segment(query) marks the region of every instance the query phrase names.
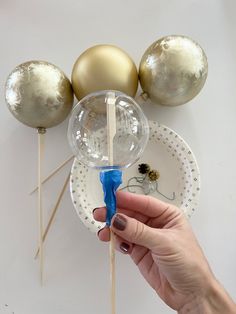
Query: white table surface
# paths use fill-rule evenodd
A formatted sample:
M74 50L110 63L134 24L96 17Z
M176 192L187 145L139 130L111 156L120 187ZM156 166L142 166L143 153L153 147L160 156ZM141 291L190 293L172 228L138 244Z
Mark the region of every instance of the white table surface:
M190 221L217 278L221 281L232 296L236 299L236 227L236 195L235 191L236 173L235 159L236 153L236 142L234 137L236 133L236 51L235 1L225 0L156 0L134 1L51 0L31 1L3 0L0 4L0 36L1 40L0 57L0 100L0 255L0 313L31 314L65 314L84 313L109 314L109 304L108 247L87 231L77 217L70 200L69 191L65 195L46 245L46 279L44 287L40 288L38 265L32 258L37 242L37 227L36 196L29 197L28 192L36 184L37 168L37 132L20 124L9 112L4 102L4 83L9 72L18 64L31 59L47 60L61 67L69 77L75 60L86 48L99 43L112 43L126 50L134 59L137 65L145 49L154 41L164 35L175 34L185 34L195 39L204 47L209 63L209 75L205 86L199 96L186 105L174 108L163 107L147 104L145 110L147 116L174 129L187 141L195 153L201 172L202 186L200 206ZM155 294L144 281L128 257L120 255L117 258L117 314L136 314L173 313ZM65 137L67 121L61 125L47 131L44 173L46 174L71 154ZM47 215L55 202L55 198L69 169L69 166L49 182L45 187L44 207Z

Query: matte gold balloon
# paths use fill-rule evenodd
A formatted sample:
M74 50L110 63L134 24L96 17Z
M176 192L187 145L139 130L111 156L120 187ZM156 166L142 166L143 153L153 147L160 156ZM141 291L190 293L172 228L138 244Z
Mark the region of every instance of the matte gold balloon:
M59 68L52 64L44 61L29 61L16 67L8 77L6 82L5 95L6 102L11 113L21 122L31 127L41 129L53 127L62 122L67 116L72 109L73 101L73 91L69 80L63 72Z
M199 93L206 81L208 70L207 58L202 48L196 42L189 38L184 36L173 35L164 37L153 43L145 52L140 63L139 74L140 82L143 90L150 98L153 102L164 105L174 106L183 104L189 101Z
M78 100L91 93L101 90L117 90L133 97L136 93L138 85L138 76L137 69L133 61L124 51L117 47L110 45L98 45L90 48L80 55L73 67L72 76L72 83L73 89Z

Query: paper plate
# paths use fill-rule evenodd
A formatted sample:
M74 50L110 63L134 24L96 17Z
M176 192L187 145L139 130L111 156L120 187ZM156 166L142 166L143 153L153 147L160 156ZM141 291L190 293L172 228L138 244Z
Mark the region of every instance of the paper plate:
M198 166L196 160L192 151L186 142L175 132L169 128L154 121L149 121L150 129L149 141L142 157L138 162L129 168L123 171L123 183L121 188L127 186L128 181L132 178L141 176L138 171L138 165L142 163L147 163L151 168L159 171L161 177L157 180L159 193L155 191L149 194L164 201L174 204L182 209L185 215L189 218L196 209L199 201L200 183L200 175ZM104 225L94 220L92 213L93 209L104 205L102 187L99 178L99 171L88 168L75 159L72 167L70 185L71 198L77 213L79 217L88 229L93 232L97 233ZM133 192L143 194L145 193L140 186L144 186L135 179L131 179L130 185L138 185L131 188ZM169 198L173 198L174 192L174 199L169 201Z

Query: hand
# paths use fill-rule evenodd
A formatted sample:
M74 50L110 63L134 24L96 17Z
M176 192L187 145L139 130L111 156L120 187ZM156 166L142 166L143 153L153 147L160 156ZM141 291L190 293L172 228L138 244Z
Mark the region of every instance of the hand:
M198 308L200 313L211 313L210 311L205 312L199 308L208 299L213 295L217 295L217 291L223 293L218 284L211 271L207 261L195 237L189 224L181 210L174 206L163 202L149 196L137 195L125 192L117 192L117 214L113 217L111 229L116 234L116 246L118 250L124 253L129 254L145 279L164 301L167 304L173 309L183 313L198 313L198 312L187 312L193 308ZM94 209L94 219L104 222L106 217L106 207ZM110 237L110 233L109 228L103 228L98 235L101 241L109 241Z

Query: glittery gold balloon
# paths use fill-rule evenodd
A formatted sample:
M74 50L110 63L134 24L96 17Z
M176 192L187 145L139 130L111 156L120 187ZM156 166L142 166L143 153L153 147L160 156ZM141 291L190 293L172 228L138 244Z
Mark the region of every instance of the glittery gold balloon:
M16 119L30 127L37 128L49 128L55 126L63 121L67 116L71 110L73 103L73 91L69 80L63 72L59 68L54 65L44 61L29 61L16 67L8 77L6 82L5 93L5 98L9 109Z
M138 75L136 67L133 61L124 51L117 47L110 45L98 45L90 48L80 55L74 65L72 73L72 85L76 96L79 100L90 93L102 90L117 90L133 97L136 93L138 85Z
M184 36L173 35L164 37L153 43L145 52L140 63L139 74L140 82L143 90L150 98L153 102L164 105L174 106L183 104L189 101L199 93L206 81L208 70L207 58L202 48L196 42L189 38Z

